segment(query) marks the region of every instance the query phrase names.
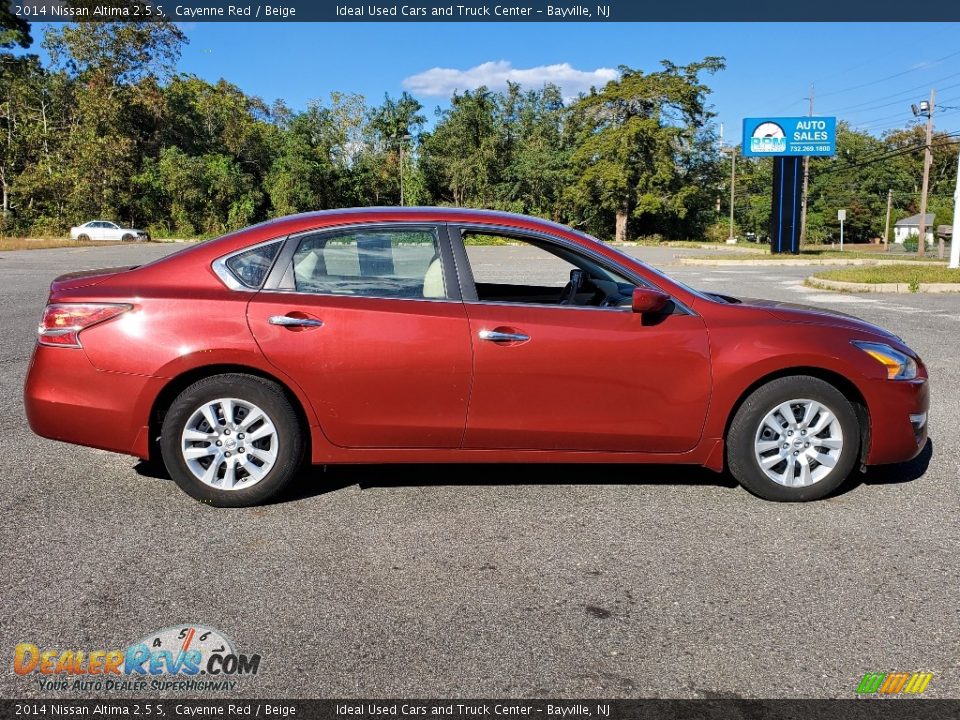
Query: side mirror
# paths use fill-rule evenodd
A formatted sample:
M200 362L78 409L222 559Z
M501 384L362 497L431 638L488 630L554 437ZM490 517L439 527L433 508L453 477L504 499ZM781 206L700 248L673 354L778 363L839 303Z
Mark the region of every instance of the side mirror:
M662 310L670 300L670 296L657 290L642 287L638 287L633 289L632 300L632 309L634 313L643 314L656 313Z

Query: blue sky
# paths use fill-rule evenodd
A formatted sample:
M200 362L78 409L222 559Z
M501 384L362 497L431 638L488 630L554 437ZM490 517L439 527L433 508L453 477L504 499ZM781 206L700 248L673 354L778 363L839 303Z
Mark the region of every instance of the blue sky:
M464 89L480 82L496 85L506 77L518 77L535 86L554 79L572 96L592 82L602 84L620 64L647 70L657 69L662 58L681 64L714 54L726 57L727 69L709 80L714 90L711 100L729 140L738 141L743 116L806 114L810 82L815 83L816 114L836 115L875 133L910 121L910 104L928 96L931 86L937 86L939 104L946 106L937 119L938 129L960 130L960 105L960 47L956 46L957 24L862 23L834 24L470 23L350 23L328 24L286 23L190 23L183 26L190 39L179 68L212 81L222 77L269 101L280 97L297 110L335 90L357 92L378 103L386 91L395 96L407 88L430 110L444 103L452 87Z

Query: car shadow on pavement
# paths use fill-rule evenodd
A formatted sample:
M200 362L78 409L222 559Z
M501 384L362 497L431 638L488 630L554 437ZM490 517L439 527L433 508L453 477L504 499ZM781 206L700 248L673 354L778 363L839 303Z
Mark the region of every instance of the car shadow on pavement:
M625 485L710 486L734 489L738 484L727 472L717 473L698 466L639 464L373 464L306 466L300 471L291 486L270 502L279 503L292 502L330 493L355 485L363 489L379 487L539 485ZM866 473L855 472L831 497L843 495L862 485L880 485L906 483L921 478L926 472L933 454L933 441L929 440L917 457L907 463L869 467ZM163 480L171 479L161 462L140 461L133 468L141 477Z
M831 497L838 496L855 489L862 485L885 485L907 483L921 478L926 474L934 452L934 441L929 437L927 443L916 457L909 461L897 464L870 466L865 473L853 472L849 480Z
M355 485L363 489L378 487L545 485L647 485L713 486L733 489L738 484L726 474L719 474L698 466L638 464L483 464L403 464L381 465L336 465L305 467L289 489L276 499L277 503L290 502L328 493Z

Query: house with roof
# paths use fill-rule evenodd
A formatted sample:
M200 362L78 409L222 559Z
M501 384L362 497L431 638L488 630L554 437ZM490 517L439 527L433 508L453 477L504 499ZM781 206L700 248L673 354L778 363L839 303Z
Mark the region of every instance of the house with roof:
M894 228L894 241L901 244L911 236L918 237L921 214L918 214L902 219L896 222ZM935 214L931 213L926 214L925 228L926 244L933 244L935 237Z

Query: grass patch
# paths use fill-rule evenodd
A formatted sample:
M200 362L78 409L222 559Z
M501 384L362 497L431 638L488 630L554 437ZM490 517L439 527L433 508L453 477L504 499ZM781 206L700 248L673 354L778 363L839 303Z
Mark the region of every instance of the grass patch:
M774 254L767 249L740 253L735 258L739 260L767 260L772 261L788 259L808 260L815 259L846 259L920 261L934 263L943 263L937 257L928 255L919 258L916 254L900 253L888 253L881 251L847 250L841 251L837 249L812 247L801 249L799 255L794 255L790 253ZM692 256L696 259L717 259L717 254Z
M81 242L73 240L60 238L18 238L9 237L0 239L0 251L27 250L39 249L93 247L123 244L131 244L108 241L95 241Z
M950 269L941 265L937 265L928 267L915 265L890 265L888 266L866 266L838 269L816 273L814 277L822 279L859 283L900 283L919 286L920 283L960 283L960 269Z
M516 240L506 237L489 234L479 233L465 233L463 240L466 246L497 246L520 245Z

